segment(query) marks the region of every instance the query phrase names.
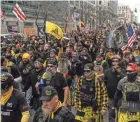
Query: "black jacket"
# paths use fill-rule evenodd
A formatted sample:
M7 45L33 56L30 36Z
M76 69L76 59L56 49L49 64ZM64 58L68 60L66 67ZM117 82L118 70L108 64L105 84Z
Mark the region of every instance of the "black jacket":
M64 107L59 108L54 114L54 118L52 120L51 116L50 116L45 119L44 120L43 113L41 107L36 111L36 112L33 119L33 122L74 122L75 120L75 119L74 115L70 112L68 108Z
M116 72L113 68L109 68L109 69L105 71L104 78L105 85L106 85L109 98L112 99L114 98L114 95L117 89L118 82L123 78L125 77L125 73L122 71L119 73Z

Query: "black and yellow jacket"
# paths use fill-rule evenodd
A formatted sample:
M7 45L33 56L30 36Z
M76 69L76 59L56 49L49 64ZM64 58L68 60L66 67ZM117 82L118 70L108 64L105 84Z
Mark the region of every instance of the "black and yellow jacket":
M100 110L101 111L102 110L106 110L108 105L108 97L106 87L103 81L97 76L95 78L95 97L97 100L98 107L97 112ZM79 111L82 111L82 108L80 98L80 88L81 84L77 85L79 86L76 86L76 95L75 93L74 103L76 107ZM81 78L80 80L79 78L79 83L83 83L82 82L83 78Z

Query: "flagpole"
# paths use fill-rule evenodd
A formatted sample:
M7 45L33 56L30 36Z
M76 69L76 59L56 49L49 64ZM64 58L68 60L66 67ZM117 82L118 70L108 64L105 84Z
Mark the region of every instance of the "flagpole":
M44 30L45 42L46 44L48 41L48 34L46 32L46 25L47 15L46 13L44 20Z

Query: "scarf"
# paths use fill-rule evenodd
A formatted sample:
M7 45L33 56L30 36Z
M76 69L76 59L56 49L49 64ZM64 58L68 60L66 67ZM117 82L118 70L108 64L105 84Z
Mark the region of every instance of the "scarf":
M54 119L54 114L61 106L62 108L62 103L59 101L55 109L51 114L51 118Z
M1 98L1 105L5 105L11 96L13 91L13 86L11 86L8 91L3 94Z

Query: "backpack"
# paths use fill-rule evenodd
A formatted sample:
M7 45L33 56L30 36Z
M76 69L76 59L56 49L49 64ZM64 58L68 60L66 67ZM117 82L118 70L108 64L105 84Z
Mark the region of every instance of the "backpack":
M65 119L70 120L68 119L74 120L75 117L74 116L71 112L67 107L62 107L61 109L55 117L56 118L54 118L56 122L65 122Z

